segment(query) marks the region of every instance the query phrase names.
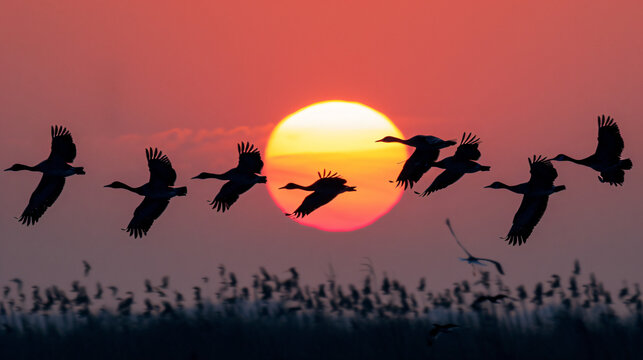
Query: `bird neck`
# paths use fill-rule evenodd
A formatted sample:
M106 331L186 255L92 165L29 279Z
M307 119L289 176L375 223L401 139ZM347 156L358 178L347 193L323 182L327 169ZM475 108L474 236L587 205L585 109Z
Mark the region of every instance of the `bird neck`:
M123 189L139 194L141 194L142 187L136 188L130 186L124 183L120 182L115 182L111 187L115 188L119 188Z
M221 174L209 173L203 172L205 173L201 173L197 178L204 179L210 179L212 178L222 180L229 180L229 172L228 172Z
M24 170L28 171L32 171L36 172L39 171L37 166L30 166L22 164L15 164L10 168L5 170L8 171L20 171Z
M511 191L517 193L521 193L523 189L522 190L522 185L524 184L514 185L508 185L501 182L499 182L498 186L500 187L498 188L503 188Z
M313 191L314 189L311 187L313 186L303 186L298 184L292 183L289 185L289 189L297 189L309 191Z
M569 161L578 164L583 165L587 165L590 159L590 158L581 159L577 159L570 157L566 155L563 155L561 161Z
M410 142L408 141L410 140L406 140L391 136L387 136L380 140L380 142L388 142L386 143L395 142L402 143L406 145L412 145L408 143Z

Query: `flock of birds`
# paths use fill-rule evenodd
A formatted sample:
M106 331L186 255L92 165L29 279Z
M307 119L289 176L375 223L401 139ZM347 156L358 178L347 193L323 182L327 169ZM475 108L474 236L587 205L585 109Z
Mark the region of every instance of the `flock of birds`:
M487 188L504 189L523 195L522 202L513 219L513 223L505 240L512 245L521 245L526 241L545 212L550 195L565 189L565 185L553 185L558 174L551 161L568 161L589 167L600 173L599 182L617 186L623 184L625 171L632 168L632 160L621 159L624 143L618 127L612 117L598 116L598 146L593 154L583 159L575 159L563 154L550 159L537 155L529 159L530 181L516 185L507 185L501 182L493 182ZM457 144L452 140L443 140L435 136L417 135L405 140L390 136L376 141L387 143L401 143L415 148L414 152L405 162L396 180L396 186L401 186L405 190L410 189L432 168L438 168L443 170L423 193L415 192L424 197L436 191L449 187L466 174L490 170L489 166L482 165L476 162L482 156L479 149L480 139L471 133L464 133L454 155L439 160L440 150ZM4 171L35 171L43 174L40 182L31 196L27 206L18 220L25 225L34 225L60 195L68 176L85 174L83 167L70 166L76 156L76 148L70 132L62 126L51 126L52 145L49 157L35 166L16 164ZM146 235L153 223L165 210L171 198L187 195L187 187L174 187L177 175L168 157L158 149L150 148L146 152L150 177L148 183L135 188L116 180L104 187L124 189L144 197L125 230L135 238ZM192 179L217 179L227 181L209 205L218 211L225 212L238 200L239 196L252 188L255 184L267 182L267 177L260 175L264 164L258 149L250 143L241 143L237 145L239 157L237 166L222 174L203 172ZM346 185L347 181L336 173L324 170L318 173L318 179L307 187L290 182L280 189L298 189L311 192L293 212L285 215L297 218L307 216L342 193L356 191L356 187ZM483 259L473 257L463 248L469 257L467 261L473 264Z

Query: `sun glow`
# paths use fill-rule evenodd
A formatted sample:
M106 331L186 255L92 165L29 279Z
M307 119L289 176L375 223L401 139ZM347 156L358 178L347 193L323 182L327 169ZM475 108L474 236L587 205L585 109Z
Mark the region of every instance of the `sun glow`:
M387 135L402 137L401 133L385 115L360 103L334 100L312 104L284 118L273 130L266 149L266 171L269 193L283 212L293 212L309 192L278 189L289 181L308 186L318 179L317 172L327 168L347 179L347 185L358 187L356 192L344 193L304 218L296 219L299 223L328 231L351 231L367 226L389 211L400 199L402 192L388 181L395 179L400 169L399 162L406 160L407 151L403 145L375 143L375 141Z

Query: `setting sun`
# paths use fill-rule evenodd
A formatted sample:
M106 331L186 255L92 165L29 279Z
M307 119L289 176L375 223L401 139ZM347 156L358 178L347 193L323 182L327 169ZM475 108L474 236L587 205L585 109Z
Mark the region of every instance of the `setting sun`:
M361 103L342 101L327 101L313 104L286 117L273 130L266 149L266 172L269 192L276 203L284 212L290 213L301 203L307 192L278 189L291 181L306 186L319 179L317 173L325 169L337 173L347 180L347 185L356 186L357 191L341 194L331 202L305 217L294 220L302 224L328 231L351 231L367 226L389 211L398 202L402 192L389 182L399 170L399 162L404 161L408 153L403 145L382 146L374 141L388 135L402 137L401 132L385 115Z

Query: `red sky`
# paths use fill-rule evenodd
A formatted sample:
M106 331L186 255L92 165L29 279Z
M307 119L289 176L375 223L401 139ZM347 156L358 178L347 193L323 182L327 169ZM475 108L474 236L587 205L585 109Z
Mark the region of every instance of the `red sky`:
M443 220L450 216L462 240L474 254L497 258L506 266L509 282L528 282L569 270L574 258L606 280L619 284L621 279L639 281L643 203L642 143L643 87L643 4L639 1L520 1L489 2L359 1L164 2L58 1L45 2L3 1L0 5L0 118L2 122L0 164L36 163L48 156L50 124L69 126L78 147L77 166L85 166L88 175L70 178L61 197L34 228L23 227L13 217L19 215L40 178L35 173L0 173L0 246L0 283L18 275L31 283L65 283L80 275L82 258L94 264L94 279L140 289L143 278L170 274L174 281L192 285L222 262L245 279L261 264L278 273L296 265L307 282L321 280L331 261L341 281L355 281L364 257L371 257L378 271L386 270L410 285L424 275L432 286L444 286L470 275L472 270L455 259L462 255L449 236ZM228 214L216 214L204 203L218 191L219 183L187 180L201 171L226 170L236 164L236 142L248 139L264 149L270 130L285 116L306 105L328 99L359 101L385 113L406 135L429 134L455 139L468 130L483 138L481 163L492 166L491 173L468 175L452 187L423 200L408 192L391 212L367 228L347 234L328 233L295 224L284 216L261 185L244 195ZM497 237L506 235L521 198L517 194L481 188L496 180L515 184L529 179L527 159L531 154L585 156L595 151L597 114L614 115L625 138L625 156L633 159L634 167L619 190L599 183L593 170L558 162L559 182L568 189L551 197L549 209L525 247L510 247ZM144 240L133 240L122 232L140 198L130 193L101 187L117 179L137 186L148 180L143 148L153 145L165 150L179 173L178 185L188 185L189 196L174 200ZM422 190L437 173L429 172L419 185Z

